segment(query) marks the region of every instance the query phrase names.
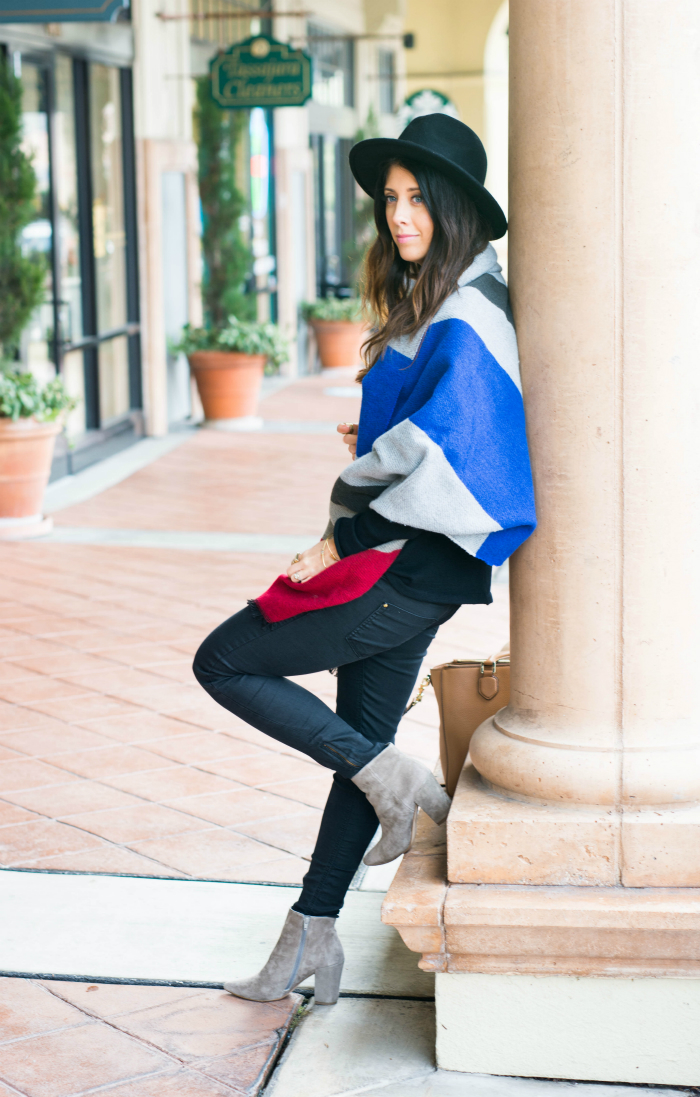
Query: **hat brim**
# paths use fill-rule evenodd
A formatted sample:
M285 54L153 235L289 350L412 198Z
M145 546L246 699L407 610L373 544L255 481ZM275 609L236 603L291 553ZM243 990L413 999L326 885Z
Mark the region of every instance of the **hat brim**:
M476 178L447 158L416 143L399 139L383 138L371 138L358 143L351 148L349 155L350 168L356 181L369 196L374 197L381 165L388 160L404 158L416 161L438 169L451 181L465 190L491 227L490 239L500 239L507 231L507 220L500 206L490 193Z

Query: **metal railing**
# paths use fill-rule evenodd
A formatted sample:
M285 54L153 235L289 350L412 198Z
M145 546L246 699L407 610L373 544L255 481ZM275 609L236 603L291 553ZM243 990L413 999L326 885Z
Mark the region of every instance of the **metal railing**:
M192 38L213 43L224 49L250 36L252 32L251 27L251 19L255 18L260 19L264 5L258 0L251 0L247 3L243 0L189 0Z

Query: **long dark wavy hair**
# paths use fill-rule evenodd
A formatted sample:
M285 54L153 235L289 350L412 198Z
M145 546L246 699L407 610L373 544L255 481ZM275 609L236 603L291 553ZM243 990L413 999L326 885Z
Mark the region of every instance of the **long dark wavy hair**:
M490 227L465 191L450 181L439 170L408 160L393 159L382 165L374 198L374 212L378 235L366 257L363 278L363 304L377 326L363 346L364 366L357 377L359 381L380 358L390 340L397 336L414 334L434 316L442 303L456 288L460 275L486 247L490 238ZM430 248L420 265L404 261L398 251L387 222L384 190L389 171L393 165L401 166L415 177L434 226Z

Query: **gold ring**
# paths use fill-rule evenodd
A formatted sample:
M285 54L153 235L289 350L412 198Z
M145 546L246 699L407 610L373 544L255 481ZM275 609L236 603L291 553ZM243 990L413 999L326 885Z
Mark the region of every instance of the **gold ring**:
M299 562L301 558L301 556L298 552L293 559L292 562L293 563Z

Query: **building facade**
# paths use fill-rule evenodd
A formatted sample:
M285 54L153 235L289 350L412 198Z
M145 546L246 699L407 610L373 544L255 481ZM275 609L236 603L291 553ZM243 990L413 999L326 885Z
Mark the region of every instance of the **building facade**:
M197 79L206 78L215 53L251 35L265 33L303 48L314 58L313 96L305 106L246 111L238 149L239 181L249 210L240 224L253 256L247 291L254 294L257 317L278 321L291 341L290 374L316 369L315 351L299 312L302 301L329 294L347 296L356 292L359 195L346 163L349 149L359 133L395 134L399 121L395 109L405 94L404 0L375 5L319 0L303 8L288 0L266 15L268 5L220 0L134 0L106 22L0 23L0 43L23 86L24 146L33 159L39 190L36 219L24 232L24 246L47 254L46 296L23 333L21 361L42 380L58 371L79 402L57 451L53 477L76 471L145 434L159 435L200 413L185 358L172 351L184 324L202 322L202 221L197 182L197 147L192 123Z

